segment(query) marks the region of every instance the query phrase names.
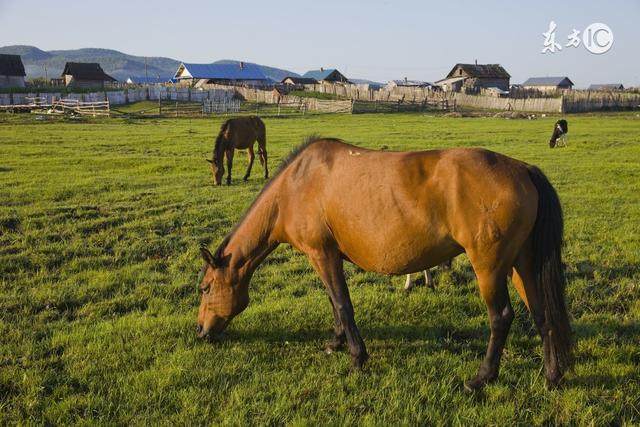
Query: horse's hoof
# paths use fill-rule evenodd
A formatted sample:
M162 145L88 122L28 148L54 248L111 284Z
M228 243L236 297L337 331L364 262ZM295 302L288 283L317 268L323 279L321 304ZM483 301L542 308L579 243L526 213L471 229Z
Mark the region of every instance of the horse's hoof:
M545 378L545 386L546 390L550 390L549 391L558 389L561 387L562 379L562 375L557 375L557 376L550 378L549 377Z
M340 351L344 346L345 342L344 340L336 339L335 338L328 341L325 346L325 353L327 354L331 354L335 352Z
M368 353L367 355L366 351L361 354L356 356L352 356L352 367L355 369L361 369L369 358Z
M246 182L248 181L248 177L243 177L243 181Z
M476 377L470 380L464 381L464 388L465 392L470 393L474 393L478 392L482 390L486 384L486 381L476 376Z

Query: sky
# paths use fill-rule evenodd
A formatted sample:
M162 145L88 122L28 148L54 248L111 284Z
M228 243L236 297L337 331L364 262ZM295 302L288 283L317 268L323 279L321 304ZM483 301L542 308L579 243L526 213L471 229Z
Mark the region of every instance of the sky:
M46 50L94 47L114 49L133 55L170 57L187 62L209 63L221 59L235 59L283 68L302 73L308 69L337 68L350 78L364 78L382 82L404 78L432 81L445 77L455 63L500 63L512 75L511 83L520 83L532 76L569 76L579 88L594 83L622 83L626 86L640 86L640 0L562 1L404 1L287 1L168 1L164 0L54 1L0 0L0 46L19 44L32 45ZM592 23L604 23L612 30L613 42L608 52L598 55L589 52L581 42L579 47L565 47L568 35L575 29L581 32ZM543 43L551 21L557 23L556 42L564 46L560 52L542 54Z

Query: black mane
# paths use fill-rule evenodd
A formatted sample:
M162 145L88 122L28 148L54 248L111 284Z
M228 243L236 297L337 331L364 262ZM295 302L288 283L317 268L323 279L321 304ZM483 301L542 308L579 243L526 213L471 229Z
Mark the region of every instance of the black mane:
M224 238L216 250L214 255L217 259L221 259L224 250L229 241L237 229L243 222L255 205L265 192L269 189L272 184L287 167L310 146L320 140L325 140L339 142L343 142L342 140L335 138L325 138L315 134L312 134L306 138L302 143L292 149L290 152L280 164L275 172L259 193L250 206L246 210L243 215L230 232ZM218 143L216 140L216 147Z
M218 168L222 167L223 158L225 147L225 143L226 141L224 137L224 132L225 132L230 120L226 120L222 125L216 139L213 152L212 159L214 163Z

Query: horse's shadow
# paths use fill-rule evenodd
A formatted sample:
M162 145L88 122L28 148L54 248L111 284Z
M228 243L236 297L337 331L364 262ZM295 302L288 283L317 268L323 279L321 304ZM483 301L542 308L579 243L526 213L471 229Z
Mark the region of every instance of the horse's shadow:
M381 349L392 348L414 352L418 348L433 352L445 350L457 355L463 352L471 352L482 356L486 349L486 343L489 337L489 329L480 327L459 327L412 325L406 325L366 326L360 328L363 339L372 346ZM291 344L306 344L315 343L319 348L323 348L324 344L331 336L331 329L328 324L326 329L315 328L300 330L289 330L281 328L265 330L261 329L246 329L228 330L222 339L223 341L242 342L260 342L274 345Z

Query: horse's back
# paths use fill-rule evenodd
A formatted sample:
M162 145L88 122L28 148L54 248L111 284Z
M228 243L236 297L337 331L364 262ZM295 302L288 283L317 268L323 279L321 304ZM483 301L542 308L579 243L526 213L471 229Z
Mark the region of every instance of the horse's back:
M246 117L238 117L229 119L222 125L221 132L225 132L225 138L233 142L236 149L243 149L247 148L257 140L264 140L266 130L264 122L258 116L250 116Z
M288 167L288 194L292 194L289 208L297 210L304 221L316 220L321 228L323 222L346 256L365 269L387 273L403 273L419 270L445 261L471 247L488 244L513 230L518 224L518 217L536 208L537 198L531 199L532 185L528 179L525 164L488 150L467 148L413 152L385 152L366 149L334 141L320 141L309 148ZM524 228L533 226L527 223Z

